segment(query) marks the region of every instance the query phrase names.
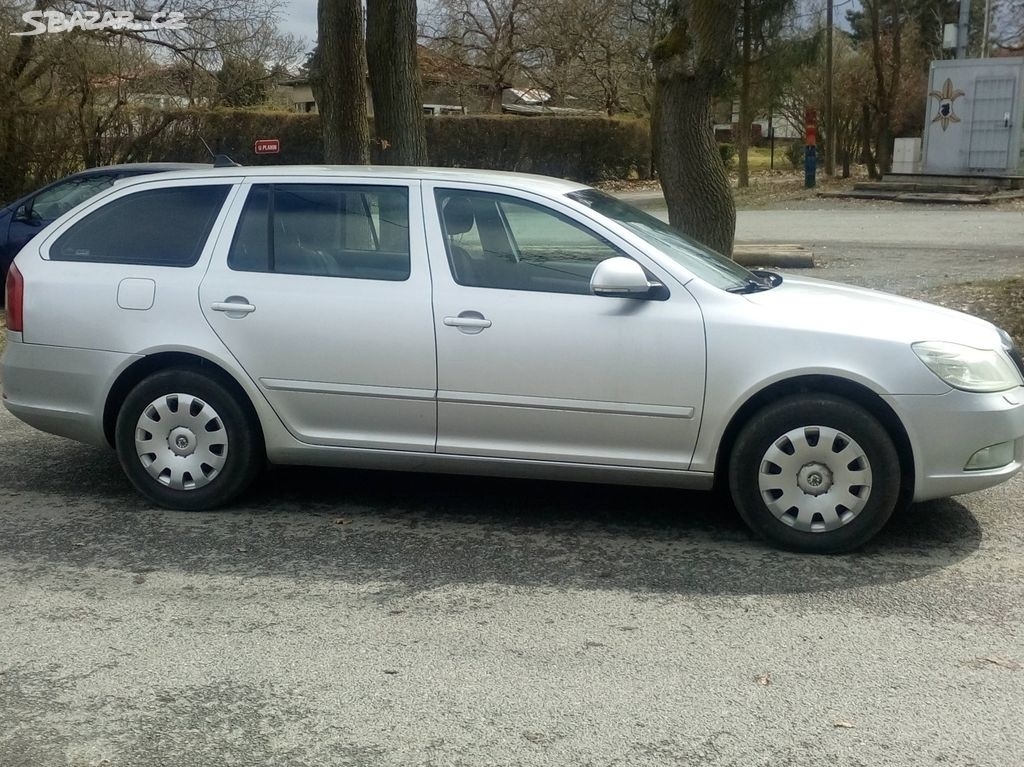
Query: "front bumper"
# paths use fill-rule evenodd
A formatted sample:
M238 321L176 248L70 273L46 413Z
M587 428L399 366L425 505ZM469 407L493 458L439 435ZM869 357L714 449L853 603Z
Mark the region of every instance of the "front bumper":
M7 345L0 363L0 387L3 393L3 403L12 414L29 425L46 432L100 446L108 446L103 427L103 415L108 391L119 373L138 357L129 354L21 343L20 334L8 332Z
M1008 480L1024 466L1024 386L1009 391L997 393L974 393L954 390L942 395L894 395L885 398L903 422L910 439L915 461L915 483L914 502L962 494L988 488ZM1013 459L1005 465L987 470L967 471L965 467L972 456L981 449L1005 442L1014 442Z

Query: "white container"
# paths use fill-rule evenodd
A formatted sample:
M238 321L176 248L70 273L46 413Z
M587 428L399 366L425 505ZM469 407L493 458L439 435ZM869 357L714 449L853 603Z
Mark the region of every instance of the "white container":
M1024 58L978 59L933 61L930 69L923 142L923 164L925 173L956 175L1010 176L1024 173Z

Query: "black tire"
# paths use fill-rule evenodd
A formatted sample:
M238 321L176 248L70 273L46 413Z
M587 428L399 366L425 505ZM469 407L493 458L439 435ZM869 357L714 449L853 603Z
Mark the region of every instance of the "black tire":
M200 511L222 506L235 498L249 486L265 463L265 451L260 430L254 418L232 392L219 381L196 370L172 369L155 373L138 383L126 397L118 413L115 434L116 451L126 475L140 493L160 506L183 511ZM206 421L207 426L194 432L213 432L209 446L200 445L201 436L195 438L187 463L166 469L166 479L158 479L155 474L159 468L158 460L173 464L178 456L169 453L172 436L152 435L144 429L139 431L140 420L156 402L181 403L180 399L171 395L185 395L196 416L170 409L168 418L155 423L169 427L180 420L182 429L195 422ZM180 488L169 486L173 472L182 472L182 466L190 468L197 463L201 465L194 478L186 471ZM154 451L143 457L136 441L136 434L153 439ZM221 455L209 458L213 464L223 461L215 469L200 460L201 450L210 456L219 449ZM186 447L192 431L187 431L184 438ZM155 450L164 447L158 459ZM147 468L144 460L149 461L154 468Z
M728 483L732 499L745 523L757 534L783 549L808 553L845 553L861 547L883 528L900 502L901 473L899 458L892 440L878 420L862 407L840 397L826 394L803 394L786 397L756 413L740 431L729 460ZM828 518L812 512L827 507ZM852 509L839 502L852 500ZM847 464L847 457L859 456ZM796 435L795 443L788 435Z

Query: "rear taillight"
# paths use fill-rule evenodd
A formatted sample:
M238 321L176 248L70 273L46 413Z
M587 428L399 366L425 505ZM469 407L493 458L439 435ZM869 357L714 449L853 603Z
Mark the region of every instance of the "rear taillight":
M9 331L16 332L23 332L24 282L23 276L15 265L11 264L7 275L5 288L6 312L6 324Z

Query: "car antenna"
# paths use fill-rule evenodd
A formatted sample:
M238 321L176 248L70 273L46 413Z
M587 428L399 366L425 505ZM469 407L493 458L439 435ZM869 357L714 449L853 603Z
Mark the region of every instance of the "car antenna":
M213 158L213 165L215 168L230 167L241 167L241 165L233 160L226 154L215 154L205 140L200 136L199 138L208 152Z

